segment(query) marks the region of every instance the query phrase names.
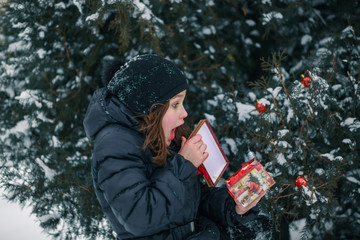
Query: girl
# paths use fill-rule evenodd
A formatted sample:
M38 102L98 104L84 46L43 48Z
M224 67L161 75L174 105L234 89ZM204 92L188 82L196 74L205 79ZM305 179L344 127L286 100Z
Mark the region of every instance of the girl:
M97 198L119 239L166 239L170 240L199 239L229 239L223 227L238 225L255 219L258 211L256 207L245 213L244 209L235 203L225 188L210 188L201 182L196 169L209 156L200 134L186 140L188 133L183 121L188 115L184 107L184 100L189 87L182 72L171 62L159 56L150 54L136 57L121 66L117 66L105 72L105 79L111 77L110 81L105 80L107 87L96 90L88 107L84 123L86 134L94 143L92 166L93 182Z

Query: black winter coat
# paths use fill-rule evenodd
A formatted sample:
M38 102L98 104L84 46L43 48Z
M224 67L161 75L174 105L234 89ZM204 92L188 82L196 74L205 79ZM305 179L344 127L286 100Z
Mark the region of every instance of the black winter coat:
M173 156L168 158L166 164L160 167L152 162L152 150L142 151L144 136L138 131L139 127L137 121L129 110L114 97L109 94L105 88L101 88L94 93L85 116L84 125L87 136L94 144L92 164L92 170L93 182L97 198L119 239L216 239L220 239L219 231L217 226L230 226L244 222L254 218L257 213L257 209L253 209L243 216L238 216L234 211L235 204L225 188L210 188L201 183L195 167L176 152L172 152ZM195 233L193 226L195 221Z

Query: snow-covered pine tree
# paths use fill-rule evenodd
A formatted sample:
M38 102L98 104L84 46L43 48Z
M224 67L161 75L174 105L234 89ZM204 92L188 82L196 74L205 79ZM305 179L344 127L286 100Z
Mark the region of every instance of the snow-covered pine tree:
M290 223L295 220L306 219L306 225L302 232L304 239L324 239L328 237L339 239L353 239L360 236L357 224L360 215L358 208L360 197L359 189L360 177L359 164L360 124L359 59L352 54L359 54L360 37L356 35L352 26L347 26L338 36L330 40L309 59L308 66L313 66L303 72L307 76L292 78L282 65L286 58L284 51L273 55L267 59L262 59L262 65L269 75L254 83L259 92L250 91L244 101L234 101L226 95L220 95L209 102L216 106L221 106L228 118L226 126L231 126L231 133L234 137L226 136L224 146L228 152L240 161L250 160L245 153L251 151L272 175L277 183L269 192L263 204L273 215L275 221L279 225L284 217ZM307 181L307 187L296 187L296 178L303 175ZM256 109L256 98L266 108L264 112ZM345 48L350 40L357 47L353 49ZM349 51L348 58L343 58L345 49Z

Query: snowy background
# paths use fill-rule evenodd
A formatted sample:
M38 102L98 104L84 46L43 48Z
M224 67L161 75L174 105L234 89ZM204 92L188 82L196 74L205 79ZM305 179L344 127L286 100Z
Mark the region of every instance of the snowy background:
M1 240L21 240L25 239L34 240L47 240L51 238L45 234L39 226L37 221L35 217L30 215L31 211L28 207L21 208L19 204L15 203L10 203L2 197L3 191L0 189L0 237Z

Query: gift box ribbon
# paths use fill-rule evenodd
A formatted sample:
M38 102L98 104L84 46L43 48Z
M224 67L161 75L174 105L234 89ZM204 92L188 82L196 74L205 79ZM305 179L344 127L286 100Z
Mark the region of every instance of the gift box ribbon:
M201 164L198 168L197 172L199 175L203 175L206 179L210 180L211 179L207 171L203 165Z

